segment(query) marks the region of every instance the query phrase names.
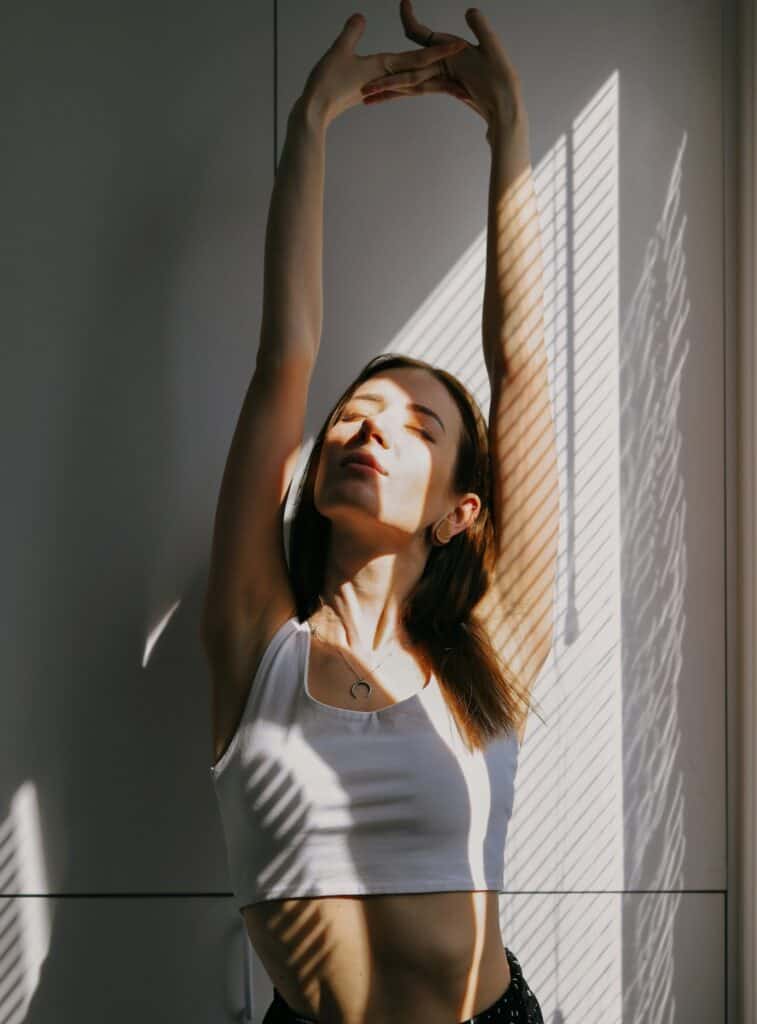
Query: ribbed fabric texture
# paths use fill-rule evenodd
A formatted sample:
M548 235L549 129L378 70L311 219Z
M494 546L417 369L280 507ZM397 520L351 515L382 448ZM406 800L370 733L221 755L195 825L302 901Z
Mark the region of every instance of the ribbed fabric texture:
M519 749L515 732L490 742L485 751L468 752L434 675L423 690L378 712L332 707L313 698L306 686L310 647L310 627L293 616L273 635L255 674L239 725L225 753L210 770L224 831L230 879L238 907L274 898L470 890L503 890L506 836L512 811Z

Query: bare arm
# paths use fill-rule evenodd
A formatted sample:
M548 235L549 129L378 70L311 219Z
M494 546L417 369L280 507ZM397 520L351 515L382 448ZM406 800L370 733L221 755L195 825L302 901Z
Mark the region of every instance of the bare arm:
M516 644L515 663L529 690L533 685L552 647L554 607L553 588L557 570L559 519L559 489L557 447L550 397L543 306L542 258L538 207L532 172L527 126L500 131L494 120L489 138L492 152L483 325L484 354L491 387L489 427L496 548L495 581L509 620L502 623L501 644ZM518 729L522 743L525 720ZM495 615L502 622L502 607Z
M292 351L300 356L304 349L315 361L321 336L323 312L322 279L323 217L326 131L327 122L317 105L303 94L294 104L288 118L286 139L278 167L268 217L265 246L264 293L260 346L257 361L272 359L276 365Z
M224 470L215 518L210 569L202 620L202 633L215 643L242 619L248 632L250 622L265 609L277 611L291 600L281 537L283 502L293 473L303 433L309 384L319 345L322 316L322 216L326 121L316 107L300 98L290 113L286 138L271 200L265 246L264 302L257 364L240 412Z

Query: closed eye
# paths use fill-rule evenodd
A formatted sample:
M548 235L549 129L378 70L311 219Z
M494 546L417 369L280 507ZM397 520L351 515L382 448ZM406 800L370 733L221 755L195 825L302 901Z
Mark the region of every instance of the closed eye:
M435 438L428 432L422 428L415 427L409 426L409 429L415 430L422 434L426 438L432 443L436 443ZM340 418L345 421L352 420L356 418L356 414L345 414Z

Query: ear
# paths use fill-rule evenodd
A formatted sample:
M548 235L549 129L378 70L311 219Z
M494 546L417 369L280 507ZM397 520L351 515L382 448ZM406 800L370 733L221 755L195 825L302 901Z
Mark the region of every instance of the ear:
M453 536L471 526L477 519L480 514L481 508L481 501L478 495L473 492L469 492L463 498L456 508L456 518L451 528L453 529Z

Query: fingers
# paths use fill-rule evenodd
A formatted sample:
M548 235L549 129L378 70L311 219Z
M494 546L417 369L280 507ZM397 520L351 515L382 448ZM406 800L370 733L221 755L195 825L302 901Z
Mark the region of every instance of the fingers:
M465 12L466 21L478 39L481 51L487 56L492 57L496 56L503 61L507 71L513 80L517 80L517 72L508 57L499 39L486 16L478 8L470 8Z
M346 21L341 32L335 41L335 45L347 48L348 52L352 53L355 47L359 41L365 29L366 21L362 14L357 13L350 16Z
M366 96L363 101L367 106L373 103L382 103L388 99L402 99L406 96L419 96L429 92L445 92L462 100L468 106L472 105L463 92L448 88L442 85L436 86L432 86L427 82L423 82L410 89L404 89L401 91L386 90L385 92L380 92L373 96Z
M400 5L400 14L407 36L421 45L425 45L432 31L428 26L419 22L416 17L412 5L411 0L401 0ZM440 33L434 33L434 38L442 38L446 41L448 37Z
M410 89L436 76L436 69L422 70L418 70L382 76L372 80L362 86L361 91L364 95L371 93L378 93L389 90Z
M469 44L464 40L456 40L450 43L445 43L422 49L395 53L385 53L373 55L362 59L371 62L370 66L375 69L375 73L370 77L369 81L388 75L395 76L404 74L405 80L414 75L421 76L424 69L428 69L430 74L435 74L437 70L433 66L466 48Z
M406 70L425 67L441 60L465 49L468 45L466 41L456 39L450 42L444 42L418 50L405 51L397 54L390 55L393 71L400 72Z
M492 49L491 45L493 33L486 17L476 8L468 8L465 13L465 17L468 24L476 36L483 51L490 54Z
M459 98L470 105L468 95L464 89L448 79L437 76L411 85L379 87L375 93L364 96L364 103L368 104L410 96L432 93L446 93Z

